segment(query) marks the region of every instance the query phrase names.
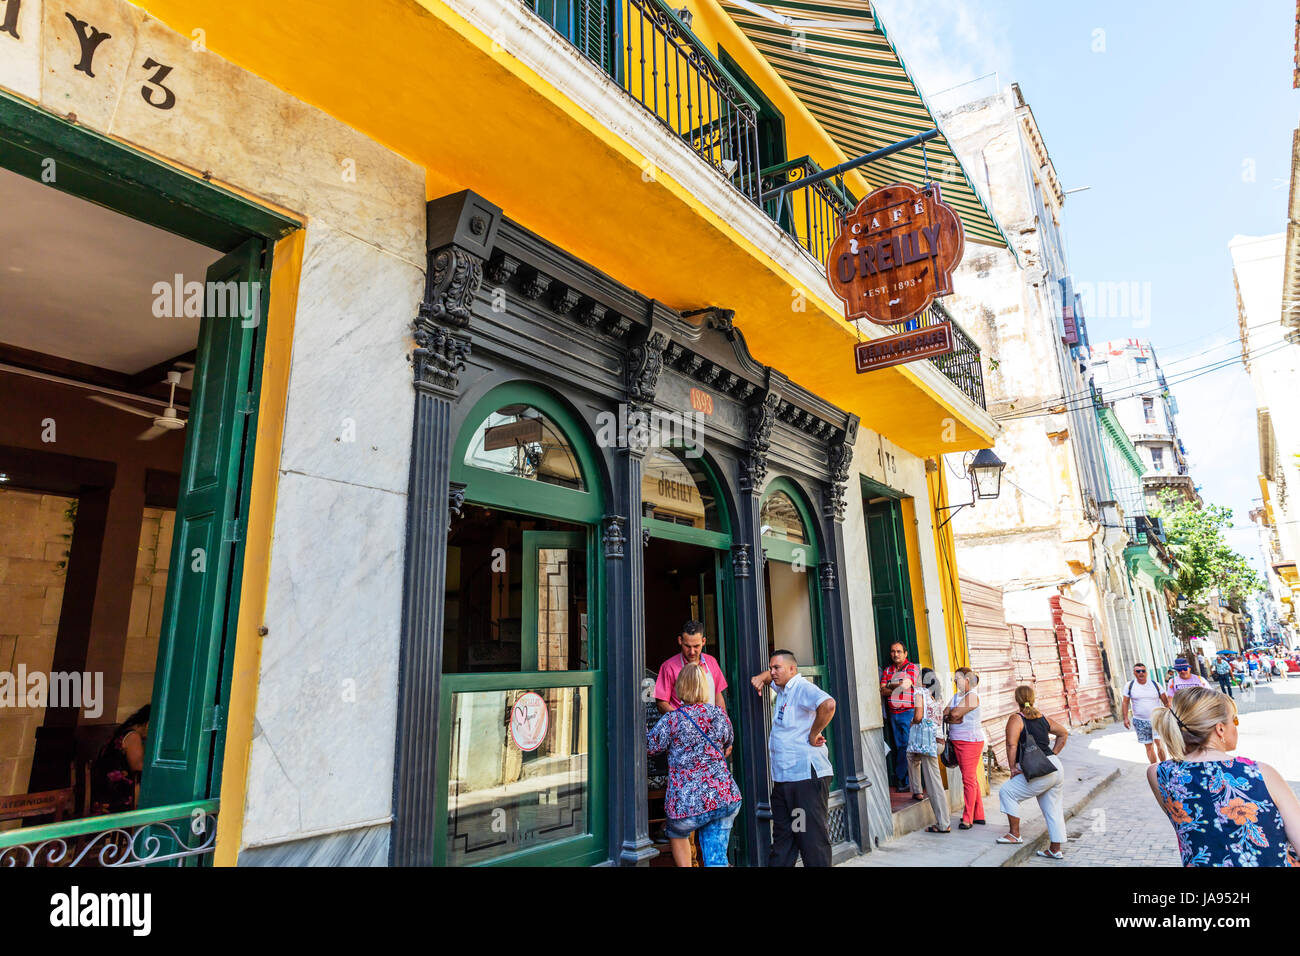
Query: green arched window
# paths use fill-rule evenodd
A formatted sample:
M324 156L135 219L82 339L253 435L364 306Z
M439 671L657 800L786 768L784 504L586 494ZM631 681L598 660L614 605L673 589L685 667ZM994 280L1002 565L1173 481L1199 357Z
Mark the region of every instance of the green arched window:
M580 419L553 394L527 383L510 383L494 389L473 405L452 451L451 480L465 485L465 503L452 519L448 545L438 751L446 787L439 795L439 828L434 862L441 865L509 864L588 864L606 858L603 591L598 525L604 509L601 466Z
M760 538L764 556L763 569L769 655L779 647L795 653L801 675L829 692L829 674L825 653L823 609L820 584L820 555L812 513L797 485L787 478L776 478L769 484L760 503ZM835 728L833 721L826 733L833 753ZM836 763L833 786L838 787L841 776ZM772 714L767 714L769 733Z
M788 479L778 478L769 485L760 504L761 541L764 554L765 606L768 628L769 653L779 647L793 651L799 662L800 672L820 686L825 686L825 669L819 577L820 556L811 515L798 488Z

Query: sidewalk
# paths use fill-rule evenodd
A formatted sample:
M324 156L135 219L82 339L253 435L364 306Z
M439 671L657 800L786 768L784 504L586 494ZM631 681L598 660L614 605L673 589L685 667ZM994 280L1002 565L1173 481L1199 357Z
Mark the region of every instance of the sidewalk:
M998 794L1001 784L997 782L983 800L987 825L958 830L959 813L954 813L952 833L944 835L916 831L882 844L875 850L839 864L845 867L905 867L928 866L959 867L1014 866L1034 856L1035 851L1047 845L1046 828L1036 802L1031 800L1022 804L1021 833L1025 843L1017 845L996 844L996 839L1006 833L1006 817L999 809ZM1142 752L1131 732L1117 722L1090 734L1073 732L1061 756L1066 774L1064 789L1066 821L1080 812L1103 790L1118 778L1122 769L1130 764L1098 752L1097 744L1103 739L1127 734L1138 754Z

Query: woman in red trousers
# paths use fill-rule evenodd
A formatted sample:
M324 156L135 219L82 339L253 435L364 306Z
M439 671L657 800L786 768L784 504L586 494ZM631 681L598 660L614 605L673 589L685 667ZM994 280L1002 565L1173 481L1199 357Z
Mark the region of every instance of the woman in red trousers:
M980 678L969 666L956 669L954 677L957 691L944 711L944 720L948 722L949 734L955 748L963 781L964 807L959 829L965 830L985 823L978 769L985 742L981 721L980 701L976 688Z

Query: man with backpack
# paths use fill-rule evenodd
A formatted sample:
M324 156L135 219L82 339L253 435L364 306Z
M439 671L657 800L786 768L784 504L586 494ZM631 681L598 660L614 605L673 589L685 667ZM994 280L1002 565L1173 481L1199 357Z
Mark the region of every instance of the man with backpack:
M1122 712L1124 727L1134 729L1139 742L1145 746L1149 763L1157 763L1157 751L1159 761L1164 761L1166 757L1162 742L1154 735L1151 720L1152 712L1157 704L1168 707L1169 703L1166 695L1155 682L1148 679L1148 672L1145 664L1137 663L1133 670L1134 677L1125 688ZM1130 717L1130 705L1133 712Z
M1226 655L1218 655L1214 661L1213 670L1213 675L1223 693L1234 698L1231 681L1232 669Z

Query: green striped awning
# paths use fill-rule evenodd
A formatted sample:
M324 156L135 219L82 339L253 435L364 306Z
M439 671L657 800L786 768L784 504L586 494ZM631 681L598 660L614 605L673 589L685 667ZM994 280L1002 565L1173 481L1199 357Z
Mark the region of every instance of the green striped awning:
M750 12L726 0L720 0L725 10L850 159L862 155L936 127L936 121L877 17L873 30L852 31L820 28L805 30L797 51L792 29ZM960 214L967 240L1003 246L1010 244L942 133L924 147L931 179L940 183L944 200ZM754 0L773 12L800 20L869 21L874 17L867 0ZM894 182L920 183L925 179L922 148L915 146L859 169L874 188Z

